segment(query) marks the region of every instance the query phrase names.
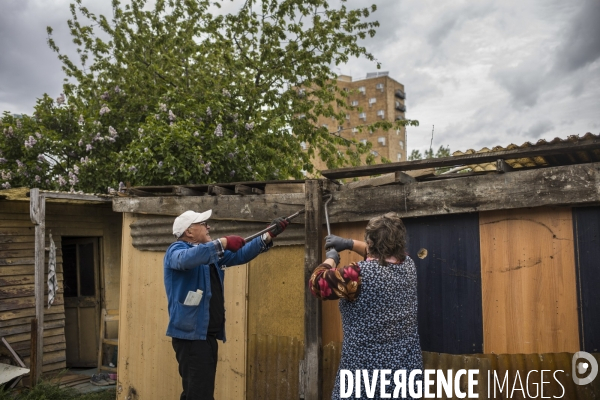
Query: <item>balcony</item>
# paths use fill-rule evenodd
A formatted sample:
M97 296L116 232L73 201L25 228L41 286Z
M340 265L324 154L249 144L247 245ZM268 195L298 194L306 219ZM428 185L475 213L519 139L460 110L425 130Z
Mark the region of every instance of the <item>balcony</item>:
M395 117L395 121L398 121L406 119L402 116L402 115L398 115Z
M405 92L399 89L398 88L395 92L395 96L401 99L406 99L406 95Z
M398 102L397 101L395 108L397 110L401 112L405 112L406 111L406 107L405 105Z

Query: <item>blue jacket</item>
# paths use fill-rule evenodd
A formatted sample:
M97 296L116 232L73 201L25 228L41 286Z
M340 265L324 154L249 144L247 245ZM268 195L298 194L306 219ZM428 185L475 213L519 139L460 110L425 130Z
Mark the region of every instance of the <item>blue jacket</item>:
M169 246L164 258L164 281L168 302L169 322L166 335L171 337L190 340L206 340L209 321L209 303L212 296L210 281L210 268L216 268L221 279L221 285L223 289L224 271L225 267L233 266L247 263L261 253L267 251L272 245L271 241L268 245L259 237L249 242L237 252L223 251L220 244L215 241L202 244L194 245L181 241L177 241ZM183 304L189 291L195 291L198 289L202 290L203 294L200 304L196 306L189 306ZM216 338L225 341L225 329L224 327Z

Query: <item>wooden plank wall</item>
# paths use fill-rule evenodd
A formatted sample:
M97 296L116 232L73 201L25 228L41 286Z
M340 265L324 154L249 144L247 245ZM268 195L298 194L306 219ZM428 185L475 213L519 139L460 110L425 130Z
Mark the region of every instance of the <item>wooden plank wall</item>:
M484 353L527 353L577 352L579 348L579 338L572 216L570 208L560 208L540 207L540 208L485 212L480 213L480 234L484 344Z
M148 399L177 399L182 391L181 380L170 337L165 336L168 320L167 302L163 277L163 252L140 251L133 247L130 232L130 224L144 215L124 214L123 227L121 293L119 338L118 387L117 398L122 400L131 398ZM240 399L245 397L246 377L245 371L246 359L246 327L247 265L230 268L226 271L225 286L226 329L229 340L224 344L219 341L219 356L215 394L216 399Z
M579 321L581 350L589 352L600 352L600 271L598 264L600 257L600 207L585 207L581 208L573 208L574 230L576 241L575 245L576 259L576 268L578 288Z
M107 306L113 309L118 308L120 257L121 215L112 211L109 205L60 204L48 201L46 208L46 246L49 246L48 234L52 233L57 250L57 275L59 289L52 308L44 308L44 342L43 373L66 368L65 316L63 290L62 250L61 241L62 236L103 236L104 248L103 258L105 280L102 284ZM30 351L30 321L35 315L34 278L34 235L35 229L29 217L29 201L1 201L0 206L0 301L0 335L6 337L28 366ZM113 337L117 336L115 325L110 332ZM46 271L48 260L46 251Z
M483 352L483 331L481 301L481 285L478 213L472 213L403 219L407 230L407 251L415 263L417 269L418 303L418 321L421 346L423 351L457 354L468 354ZM423 260L418 257L419 249L427 249L427 255Z

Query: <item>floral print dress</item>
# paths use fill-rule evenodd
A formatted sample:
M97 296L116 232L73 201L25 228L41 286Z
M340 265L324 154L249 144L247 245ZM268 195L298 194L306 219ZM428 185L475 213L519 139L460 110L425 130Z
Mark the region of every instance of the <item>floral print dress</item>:
M340 299L339 308L341 313L344 338L340 363L331 399L340 399L340 368L353 371L365 369L369 371L369 377L373 377L373 370L392 369L392 376L386 376L391 382L386 393L393 394L394 388L393 373L397 370L406 370L406 382L412 370L423 369L422 357L417 326L417 285L415 264L408 255L403 262L381 265L378 260L370 259L334 269L327 264L322 264L314 270L310 280L310 286L313 294L323 300ZM379 379L374 398L380 398ZM361 392L362 398L367 399L363 382ZM411 399L407 386L406 398ZM423 379L419 373L415 379ZM351 397L355 399L354 392Z

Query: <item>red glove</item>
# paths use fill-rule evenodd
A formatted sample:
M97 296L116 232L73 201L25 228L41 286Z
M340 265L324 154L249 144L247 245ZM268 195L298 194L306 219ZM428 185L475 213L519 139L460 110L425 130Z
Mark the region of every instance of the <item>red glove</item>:
M275 219L269 224L271 225L275 225L275 228L267 233L273 238L277 236L283 232L285 230L289 223L290 222L285 219L286 218L280 217Z
M245 241L243 237L233 235L231 236L227 236L224 238L228 241L227 242L225 249L234 252L238 251L241 248L245 245Z

